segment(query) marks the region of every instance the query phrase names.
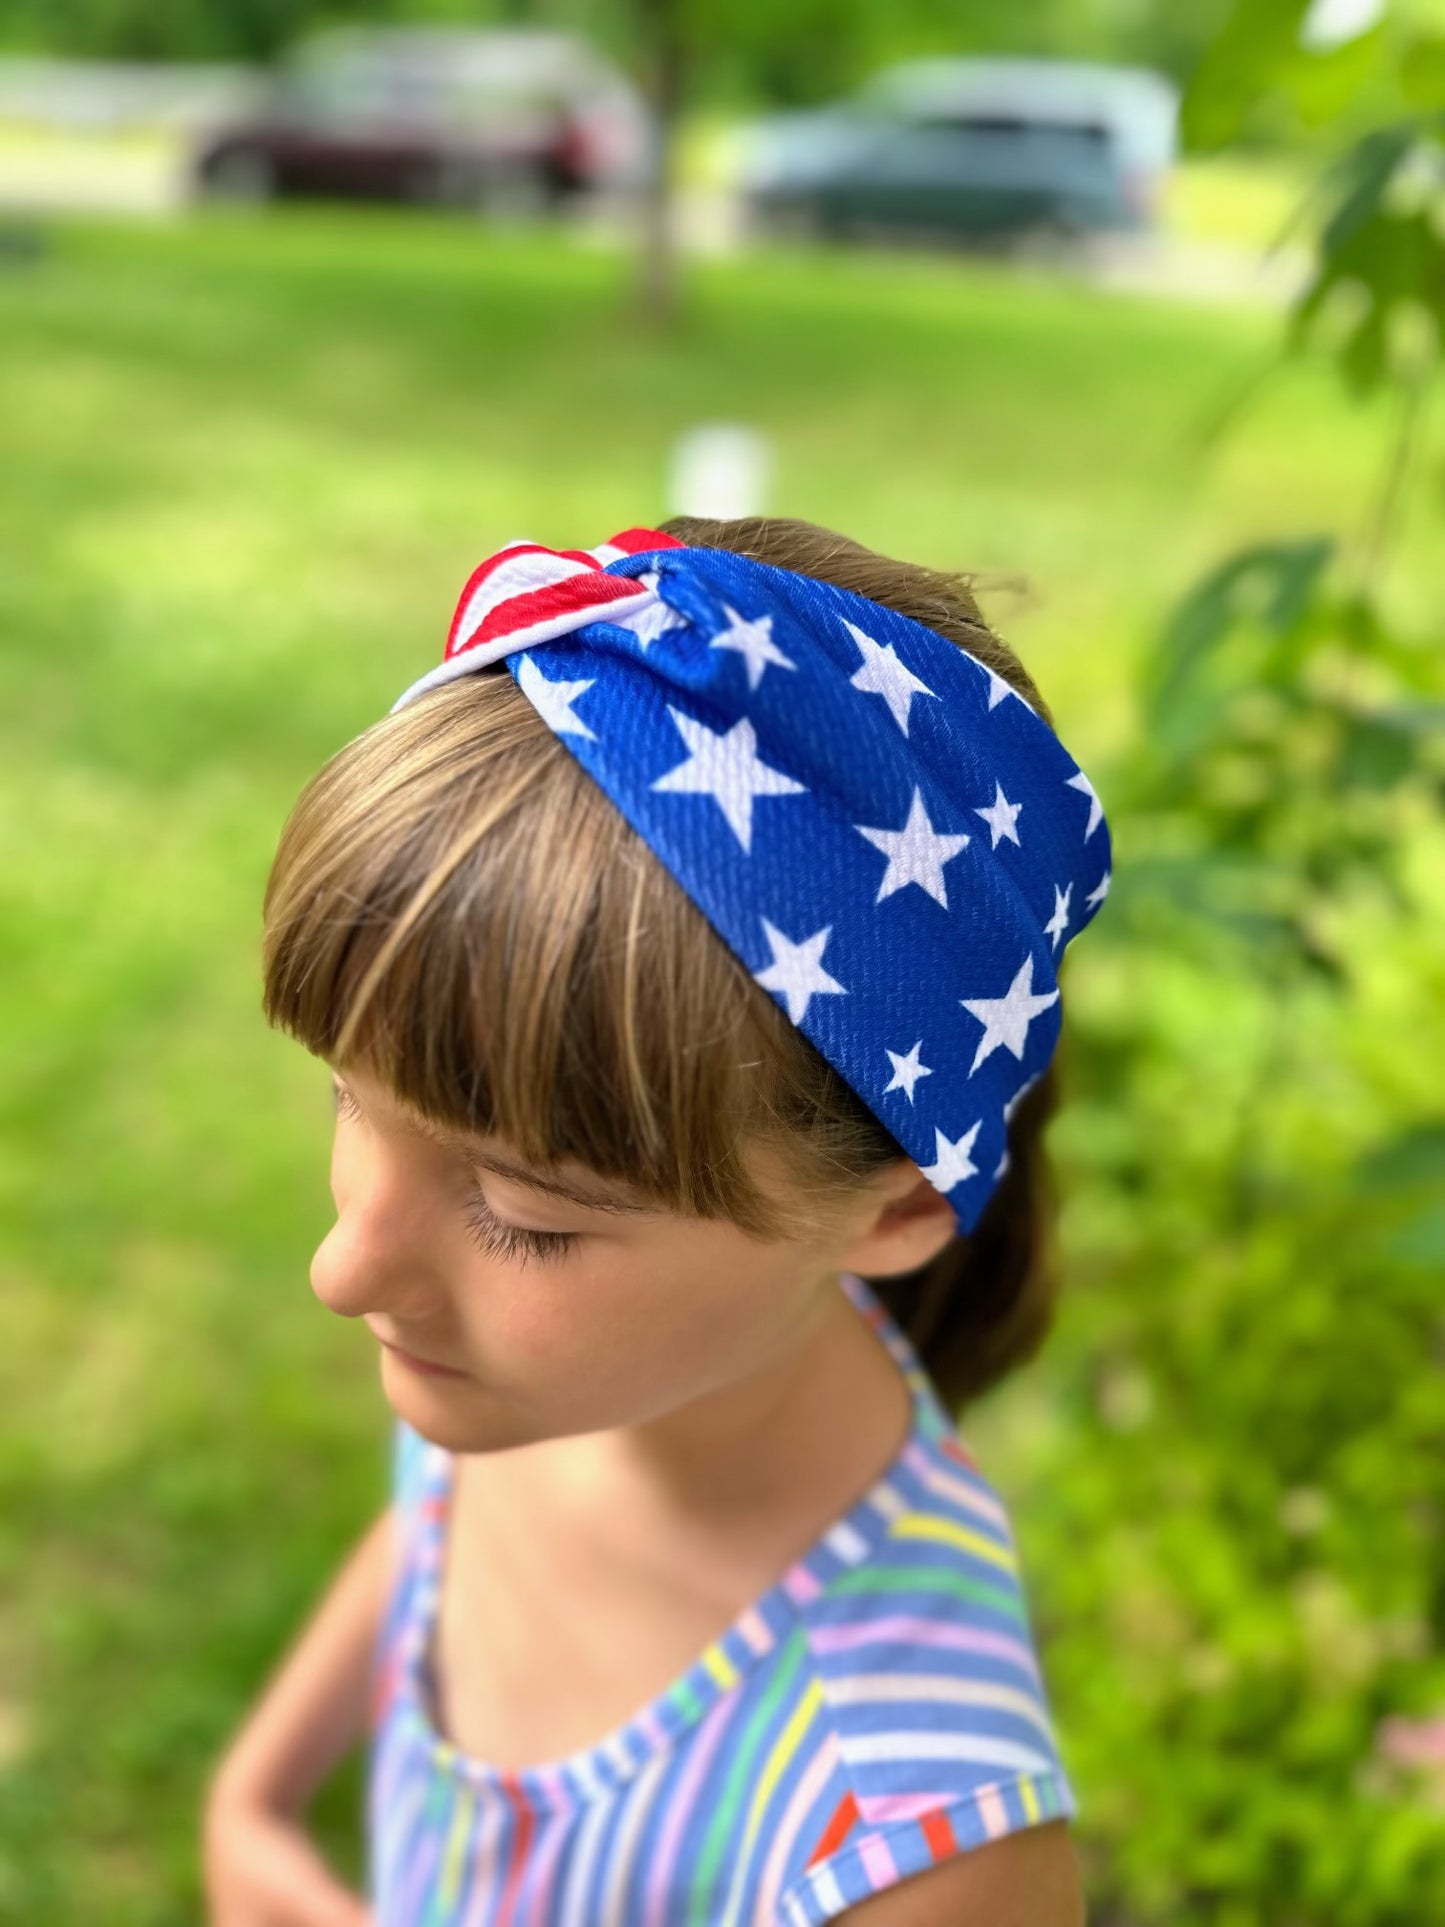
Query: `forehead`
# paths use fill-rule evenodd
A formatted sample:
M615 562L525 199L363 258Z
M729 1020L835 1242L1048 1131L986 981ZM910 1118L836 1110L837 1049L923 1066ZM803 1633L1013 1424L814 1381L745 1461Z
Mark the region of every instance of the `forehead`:
M499 1138L455 1131L413 1110L378 1080L354 1065L345 1069L332 1068L332 1079L361 1101L365 1108L388 1119L395 1127L427 1141L481 1169L544 1195L588 1209L640 1217L676 1215L625 1183L568 1160L542 1169L527 1164Z

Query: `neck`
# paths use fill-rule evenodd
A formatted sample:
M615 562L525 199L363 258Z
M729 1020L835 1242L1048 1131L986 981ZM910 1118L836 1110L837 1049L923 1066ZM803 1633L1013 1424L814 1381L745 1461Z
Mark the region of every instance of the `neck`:
M726 1531L730 1522L756 1521L760 1513L832 1516L863 1492L901 1445L912 1419L911 1401L903 1375L832 1274L821 1285L791 1349L761 1369L661 1416L633 1426L552 1440L507 1456L532 1461L522 1470L521 1489L558 1528L605 1537L613 1521L626 1520L632 1537L640 1519L671 1533Z

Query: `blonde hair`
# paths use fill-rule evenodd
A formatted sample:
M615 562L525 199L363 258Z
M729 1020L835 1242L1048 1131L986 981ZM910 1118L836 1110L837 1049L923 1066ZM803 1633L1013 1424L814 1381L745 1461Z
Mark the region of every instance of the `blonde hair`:
M864 1180L906 1152L763 989L499 665L445 684L374 724L340 750L306 786L284 826L264 897L263 1007L268 1020L335 1065L362 1064L405 1103L444 1126L499 1136L538 1168L573 1159L686 1215L729 1219L759 1238L796 1235L803 1221L823 1222ZM944 1398L957 1409L1035 1351L1050 1324L1055 1290L1047 1236L1053 1212L1041 1131L1057 1100L1053 1065L1016 1106L1009 1132L1010 1165L975 1229L907 1278L872 1281L910 1335ZM690 546L724 548L851 589L926 624L991 666L1052 721L1026 670L980 615L967 578L896 561L804 521L753 518L725 523L679 518L660 526ZM792 1197L761 1190L745 1152L756 1144L778 1153Z

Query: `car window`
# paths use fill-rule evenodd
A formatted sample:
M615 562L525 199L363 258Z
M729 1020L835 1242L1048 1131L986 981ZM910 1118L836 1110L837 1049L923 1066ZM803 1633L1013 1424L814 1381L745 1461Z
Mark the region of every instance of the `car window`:
M1065 125L1013 117L971 115L901 120L877 129L873 141L858 144L843 171L857 178L898 185L990 184L1021 189L1071 185L1092 192L1111 192L1116 163L1109 131L1096 124Z
M309 121L344 123L381 119L394 111L394 90L390 74L374 64L357 61L318 60L295 65L282 76L283 104Z
M1002 144L1027 142L1037 145L1051 145L1061 149L1073 148L1082 151L1106 149L1111 143L1111 131L1105 124L1097 122L1068 122L1015 115L972 114L921 117L912 122L915 126L956 133Z
M450 97L454 91L443 76L435 72L398 65L386 74L382 91L388 111L402 120L434 121L444 117L450 107Z

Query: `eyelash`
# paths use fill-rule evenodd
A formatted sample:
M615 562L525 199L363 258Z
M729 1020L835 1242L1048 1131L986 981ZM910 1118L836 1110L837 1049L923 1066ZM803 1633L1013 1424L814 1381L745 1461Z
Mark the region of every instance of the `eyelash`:
M487 1254L525 1262L530 1258L542 1260L558 1257L575 1242L577 1234L539 1231L509 1225L496 1217L479 1188L473 1188L466 1199L465 1214L474 1242Z
M474 1186L464 1199L464 1214L473 1243L488 1255L525 1262L530 1258L544 1260L558 1257L576 1241L576 1233L543 1232L507 1224L494 1214L480 1189ZM338 1085L332 1085L338 1113L349 1118L361 1117L360 1107L350 1092Z

